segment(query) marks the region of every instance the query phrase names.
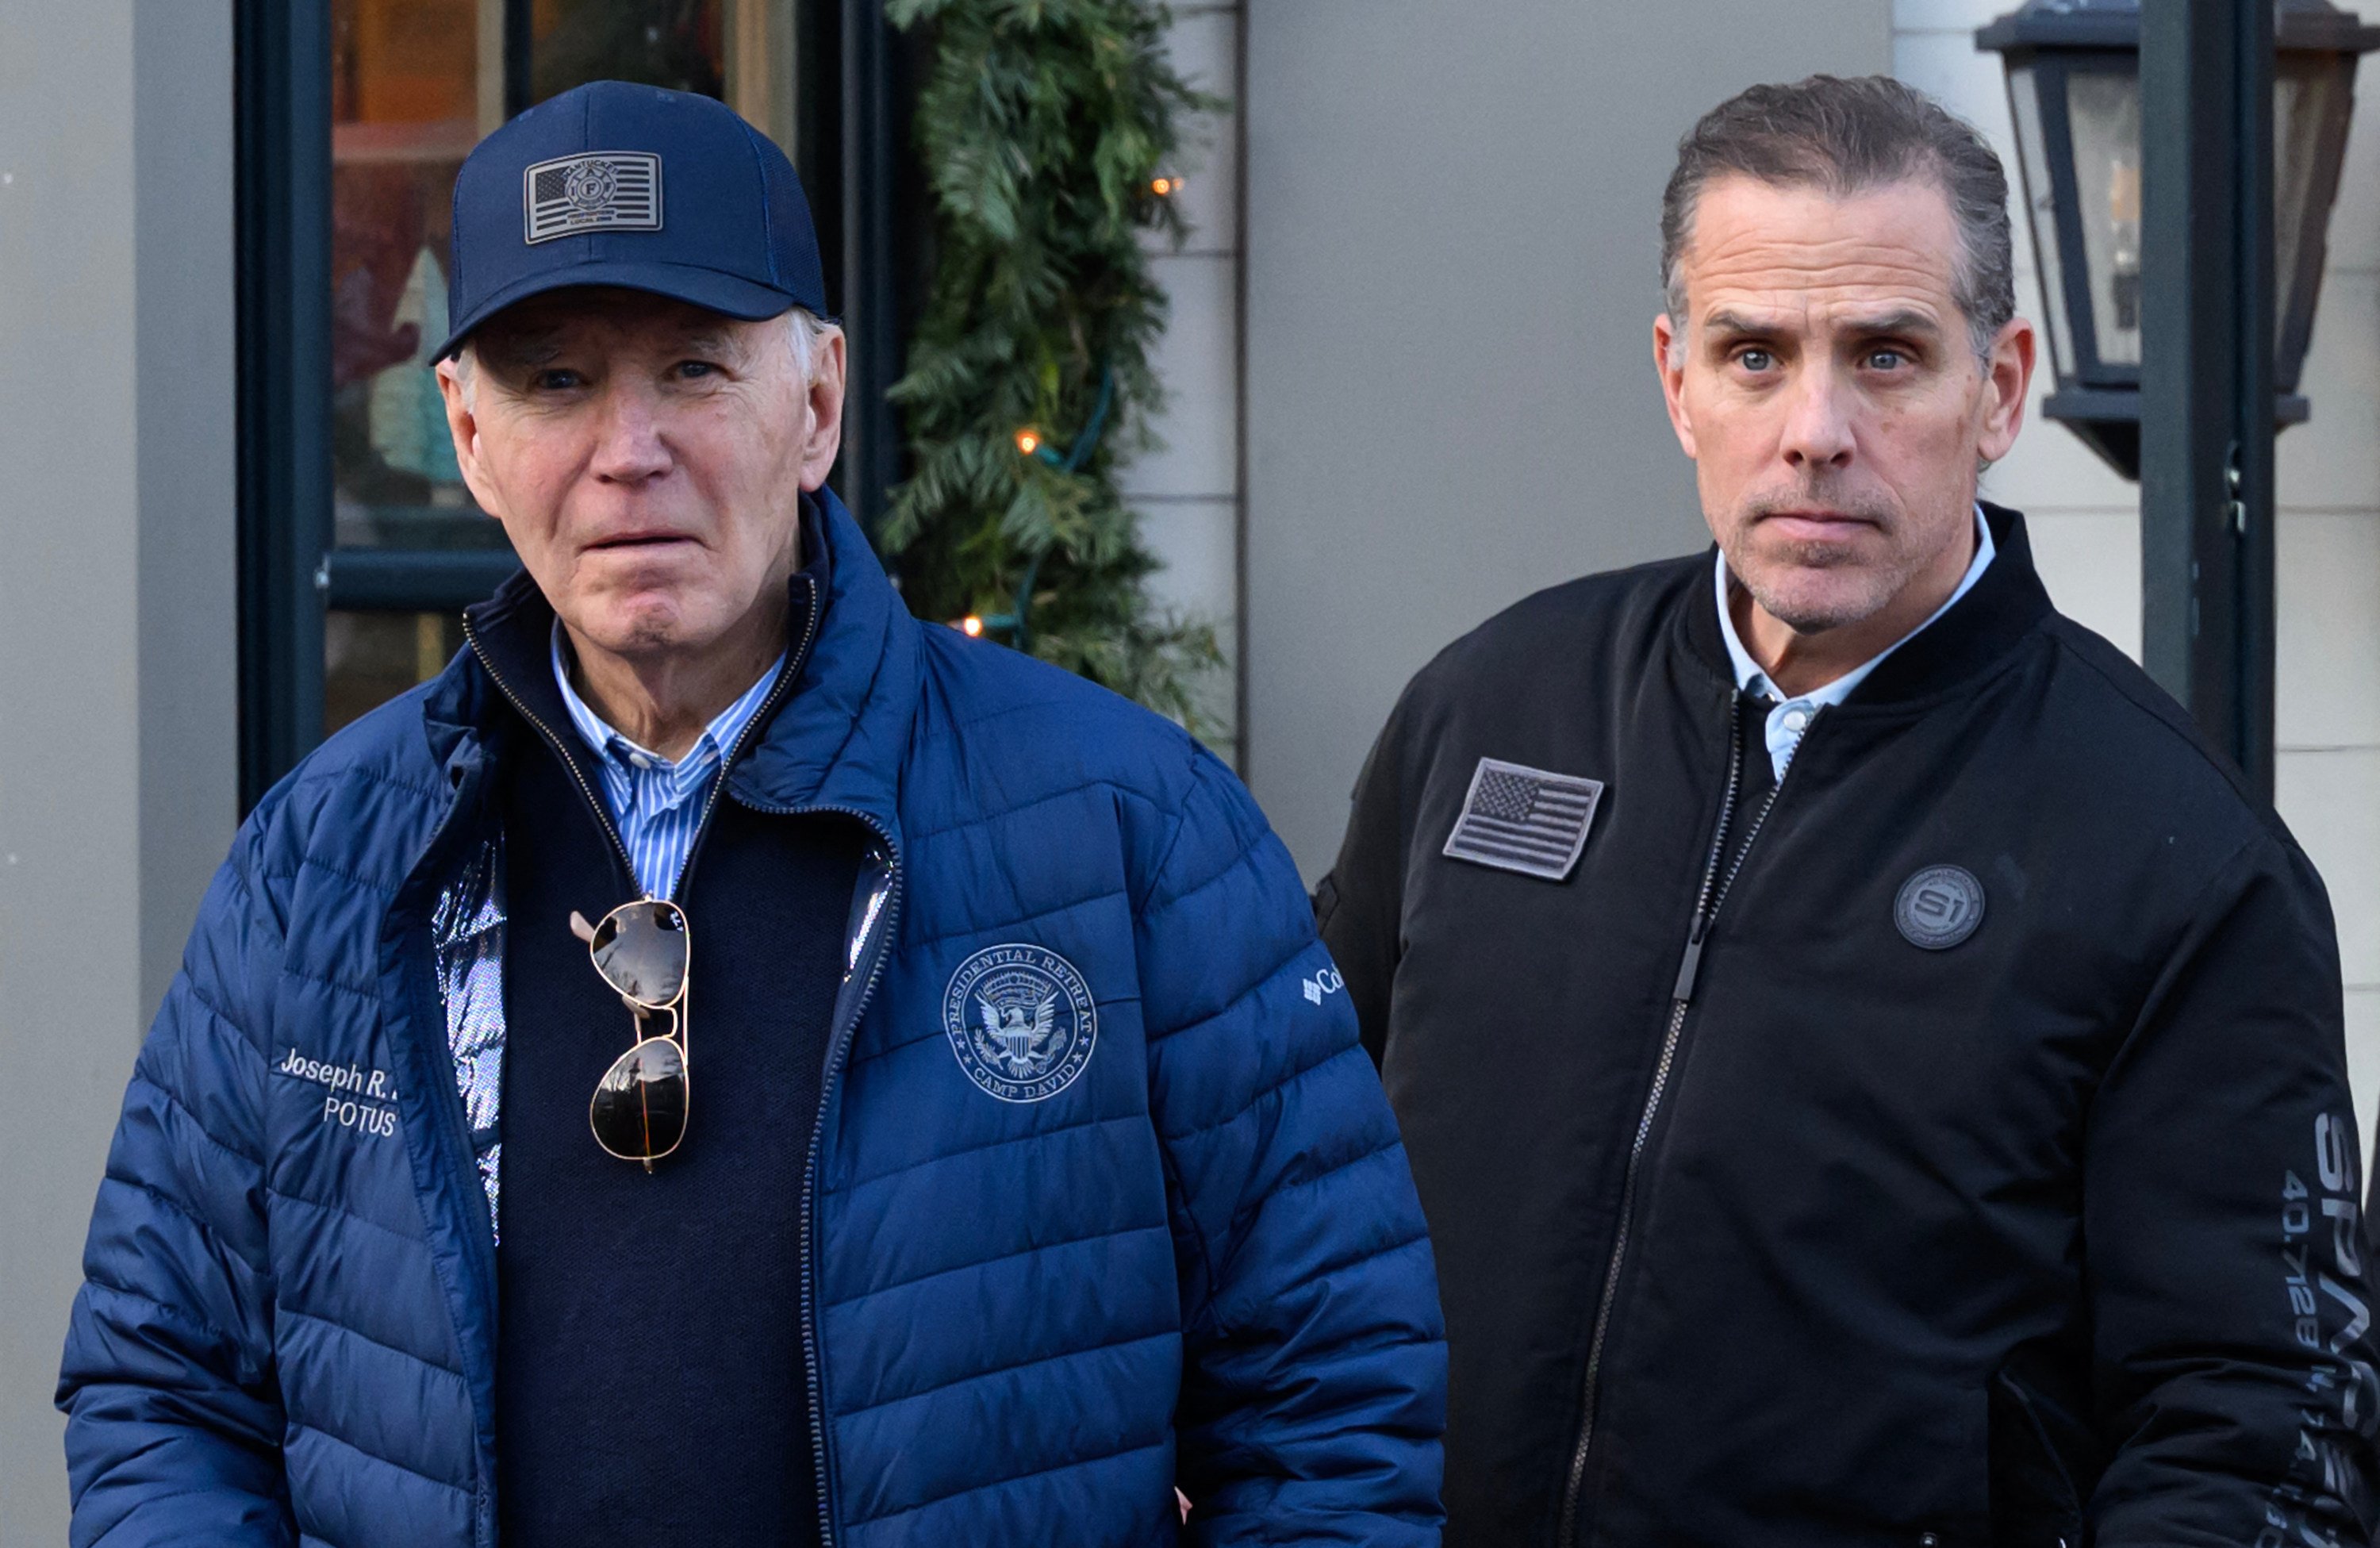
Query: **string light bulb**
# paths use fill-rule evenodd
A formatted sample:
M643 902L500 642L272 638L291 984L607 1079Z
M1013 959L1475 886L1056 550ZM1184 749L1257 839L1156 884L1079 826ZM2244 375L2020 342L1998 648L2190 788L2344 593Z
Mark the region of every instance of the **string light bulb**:
M1041 438L1036 430L1027 427L1018 431L1014 440L1020 455L1030 457L1038 452L1041 445Z
M1182 178L1167 176L1160 176L1152 179L1150 186L1152 193L1160 198L1168 198L1179 191L1182 186Z
M969 615L959 621L958 627L962 632L972 638L978 638L984 633L984 624L979 616Z

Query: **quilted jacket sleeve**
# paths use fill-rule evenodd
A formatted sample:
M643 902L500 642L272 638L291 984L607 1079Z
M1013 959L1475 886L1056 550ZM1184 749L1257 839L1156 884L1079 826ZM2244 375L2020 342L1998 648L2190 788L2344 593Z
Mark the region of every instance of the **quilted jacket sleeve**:
M1138 929L1154 1107L1170 1164L1186 1329L1178 1477L1193 1506L1186 1541L1202 1544L1268 1542L1427 1545L1438 1542L1446 1361L1431 1250L1397 1129L1290 859L1236 779L1203 751L1176 832L1140 908Z
M2094 1101L2082 1194L2096 1355L2097 1429L2112 1448L2089 1510L2101 1546L2273 1542L2373 1542L2374 1388L2372 1302L2363 1261L2356 1137L2343 1051L2338 958L2320 883L2293 846L2259 837L2213 881Z
M280 933L236 853L212 882L183 963L135 1066L98 1195L84 1258L85 1282L74 1303L56 1400L68 1416L66 1445L74 1505L71 1542L125 1548L164 1543L281 1544L293 1541L281 1449L283 1417L273 1372L269 1319L273 1292L267 1250L262 1165L265 1061L258 1035Z

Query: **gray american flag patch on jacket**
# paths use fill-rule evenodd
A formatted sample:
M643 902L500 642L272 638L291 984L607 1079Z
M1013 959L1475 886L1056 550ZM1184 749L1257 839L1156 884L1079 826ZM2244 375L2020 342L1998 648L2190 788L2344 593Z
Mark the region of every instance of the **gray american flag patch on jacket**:
M1445 856L1555 881L1565 880L1579 858L1604 785L1598 781L1485 758L1479 762L1461 812L1443 850Z

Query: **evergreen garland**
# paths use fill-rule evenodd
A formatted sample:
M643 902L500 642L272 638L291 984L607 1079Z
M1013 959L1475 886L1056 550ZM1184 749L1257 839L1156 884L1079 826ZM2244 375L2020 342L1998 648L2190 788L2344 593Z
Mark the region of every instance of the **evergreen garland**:
M913 611L925 619L979 620L983 631L1099 682L1198 730L1197 677L1221 660L1211 627L1159 615L1144 586L1156 566L1115 483L1119 466L1154 443L1148 425L1162 398L1148 358L1167 313L1139 238L1152 228L1179 239L1184 224L1170 196L1178 115L1223 105L1189 90L1170 67L1163 47L1166 9L1145 0L887 0L887 18L903 30L930 23L930 66L917 112L916 140L935 200L933 279L903 377L889 394L905 411L913 463L878 536Z

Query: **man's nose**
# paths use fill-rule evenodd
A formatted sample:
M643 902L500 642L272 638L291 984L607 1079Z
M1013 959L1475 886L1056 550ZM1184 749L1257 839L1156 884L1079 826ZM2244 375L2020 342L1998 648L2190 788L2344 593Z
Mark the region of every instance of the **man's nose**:
M1809 470L1848 466L1852 455L1852 394L1831 370L1804 371L1790 389L1788 418L1783 431L1781 451L1790 466Z
M662 433L660 406L651 391L634 384L614 384L604 396L599 437L590 470L604 481L638 484L668 472L674 459Z

